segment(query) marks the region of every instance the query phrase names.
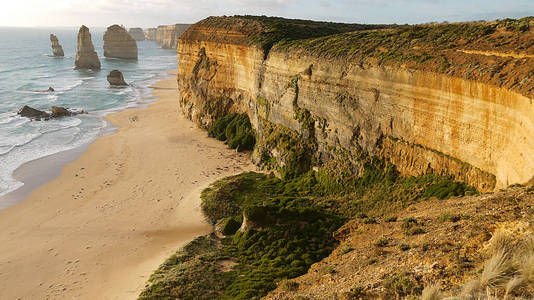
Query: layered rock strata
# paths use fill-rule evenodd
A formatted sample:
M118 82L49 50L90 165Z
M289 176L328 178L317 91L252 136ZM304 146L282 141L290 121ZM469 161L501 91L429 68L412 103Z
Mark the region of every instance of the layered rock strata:
M136 42L128 33L125 28L118 25L113 25L108 27L103 37L104 41L104 56L109 58L132 59L138 59L138 50Z
M182 33L185 32L190 25L188 24L177 24L173 25L162 25L157 27L156 34L156 42L161 45L162 48L173 49L177 48L178 40Z
M157 28L149 28L145 30L145 39L147 40L156 41L157 35Z
M62 47L59 43L58 39L54 34L50 34L51 47L52 47L54 57L64 57L64 52Z
M87 69L100 70L101 66L100 61L96 52L95 51L94 46L91 39L91 35L88 28L86 26L82 25L79 30L77 41L77 51L75 63L75 69Z
M353 173L359 174L363 168L362 154L378 157L394 164L402 174L415 176L431 173L449 176L474 186L481 191L488 191L531 180L534 174L534 108L532 104L534 85L528 74L534 73L534 59L528 56L514 57L461 52L456 49L473 48L478 51L506 52L513 44L522 45L524 54L534 54L534 45L524 43L532 39L532 32L510 33L508 27L492 24L463 28L461 32L472 30L477 34L448 37L449 46L434 50L435 39L427 38L435 28L421 26L411 30L419 34L421 46L406 47L402 54L384 47L391 31L364 31L302 42L256 43L265 32L272 32L264 23L240 17L208 18L193 25L178 39L178 78L180 92L179 101L185 114L201 126L208 127L214 119L231 112L247 112L257 132L259 145L255 151L255 160L260 164L264 157L271 157L281 164L285 154L278 147L260 142L268 139L273 125L282 127L297 133L314 145L314 164L323 166L337 162L348 163ZM382 43L357 44L366 38L383 39ZM410 30L404 35L401 27L397 36L409 40ZM492 41L506 39L512 41L501 45ZM353 48L340 43L355 40Z
M129 35L134 39L137 41L141 41L145 40L145 33L144 33L142 28L130 28L128 31Z

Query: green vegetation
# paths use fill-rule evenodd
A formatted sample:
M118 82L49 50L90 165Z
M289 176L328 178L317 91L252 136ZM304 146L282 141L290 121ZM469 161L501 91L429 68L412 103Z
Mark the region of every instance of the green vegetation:
M294 278L306 272L311 265L329 255L336 246L333 233L348 219L360 216L363 223L372 224L377 222L378 217L391 216L401 209L435 194L427 192L449 188L460 193L470 189L440 183L451 179L432 175L417 177L401 177L391 164L362 154L361 160L366 162L361 177L352 175L345 177L328 176L333 170L340 171L332 166L321 167L318 172L311 170L311 156L303 156L301 163L306 167L290 174L291 168L281 179L271 175L249 172L221 179L202 192L202 210L208 221L221 227L225 238L206 237L195 242L168 260L150 279L150 284L142 295L142 299L249 299L263 296L276 287L281 280ZM263 142L278 147L282 145L291 153L310 154L311 145L302 143L302 138L277 127ZM424 233L421 222L409 217L400 224L411 235ZM408 290L408 281L398 277L390 283L401 293ZM387 237L376 241L376 247L385 247L389 245ZM347 244L338 254L344 255L353 249ZM222 125L211 130L214 136L223 132ZM229 261L236 265L224 269L223 263ZM290 283L281 283L289 289L296 288ZM327 272L336 272L332 267L328 266ZM244 217L248 221L241 227ZM196 295L209 295L203 298ZM228 124L232 121L219 122Z
M422 288L417 281L413 278L411 273L405 272L401 272L403 273L396 274L390 277L384 281L383 285L385 289L389 296L393 298L400 299L407 296L417 294L422 292Z
M234 16L240 19L259 22L264 28L262 32L256 35L251 38L252 42L261 47L266 53L278 42L320 37L339 33L360 30L364 30L393 27L390 25L374 25L352 24L325 22L320 22L307 20L291 19L277 17L255 16L248 15L244 16Z
M517 20L509 19L493 22L480 22L464 23L393 26L384 30L362 30L322 36L317 38L303 39L289 39L280 41L276 46L284 49L297 48L313 55L327 57L346 57L361 58L370 57L377 58L381 64L386 61L405 62L412 62L419 64L429 61L433 61L445 70L448 63L437 50L452 49L485 37L493 33L500 28L515 32L523 32L528 31L534 18L529 17Z
M228 114L223 117L216 120L208 130L209 136L214 137L221 141L227 141L229 148L236 149L239 151L246 150L252 150L254 146L255 142L254 132L247 114L239 114L236 113L232 114Z

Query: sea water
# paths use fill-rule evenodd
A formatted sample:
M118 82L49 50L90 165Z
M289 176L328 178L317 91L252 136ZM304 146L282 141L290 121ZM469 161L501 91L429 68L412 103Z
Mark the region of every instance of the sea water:
M109 124L104 120L104 116L109 113L143 105L152 100L149 86L167 75L167 70L176 69L176 51L162 49L152 41L137 41L139 60L108 59L103 57L103 37L104 29L90 28L93 43L103 66L101 71L73 70L76 53L77 28L0 28L0 197L24 185L13 177L14 171L24 163L87 144L109 129ZM16 112L24 105L49 112L51 106L60 106L79 111L83 110L89 113L43 121L35 121L19 116ZM114 69L121 70L129 86L121 88L110 87L106 79L107 74ZM53 58L49 36L50 32L56 35L65 53L65 58ZM56 92L46 92L51 86Z

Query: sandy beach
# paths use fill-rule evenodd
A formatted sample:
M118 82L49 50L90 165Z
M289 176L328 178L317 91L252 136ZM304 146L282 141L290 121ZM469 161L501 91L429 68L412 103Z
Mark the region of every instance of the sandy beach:
M207 137L207 133L182 116L177 101L177 80L173 77L156 83L153 93L160 98L147 108L126 110L106 117L113 125L119 127L115 133L99 138L73 162L65 166L58 178L34 190L24 201L0 211L0 299L136 299L152 271L181 245L195 237L210 232L211 226L205 223L199 208L199 195L201 190L218 178L253 169L248 154L237 153L219 141Z

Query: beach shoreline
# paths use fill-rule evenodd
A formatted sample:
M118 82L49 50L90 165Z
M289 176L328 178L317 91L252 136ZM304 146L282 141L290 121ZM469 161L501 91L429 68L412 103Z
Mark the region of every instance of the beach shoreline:
M235 152L216 140L207 137L207 133L182 116L178 105L176 79L172 77L156 82L152 94L158 98L146 108L128 109L105 117L117 129L114 133L99 137L81 153L77 153L77 158L63 167L58 177L32 191L25 200L0 211L0 267L0 299L135 299L144 286L149 276L164 260L181 246L195 237L210 232L213 228L205 222L199 207L201 190L219 178L253 169L249 154Z

